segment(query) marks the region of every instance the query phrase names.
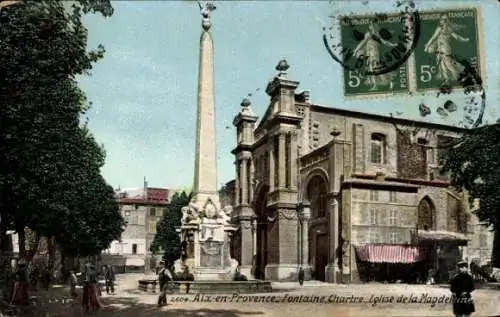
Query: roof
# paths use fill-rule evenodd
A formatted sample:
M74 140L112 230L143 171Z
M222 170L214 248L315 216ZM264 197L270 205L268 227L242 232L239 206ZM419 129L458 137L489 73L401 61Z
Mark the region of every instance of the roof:
M417 126L425 127L456 132L464 132L469 130L461 128L454 126L435 123L417 120L414 120L389 116L370 113L350 110L340 108L336 108L322 105L312 104L310 106L312 111L327 113L331 113L349 117L360 118L364 118L371 119L379 121L392 123L404 125L413 125L417 124Z

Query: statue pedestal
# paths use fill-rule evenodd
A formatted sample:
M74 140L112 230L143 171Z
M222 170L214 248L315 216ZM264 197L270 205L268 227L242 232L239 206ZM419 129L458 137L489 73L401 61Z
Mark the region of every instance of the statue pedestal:
M185 251L187 254L187 260L183 263L193 275L195 280L232 280L235 273L238 267L238 262L230 257L230 243L232 232L238 230L229 223L229 214L230 209L220 209L208 200L204 205L202 214L198 214L200 208L193 204L184 209L183 223L180 228L181 240L185 242ZM175 270L180 269L180 260ZM189 259L193 262L188 263Z

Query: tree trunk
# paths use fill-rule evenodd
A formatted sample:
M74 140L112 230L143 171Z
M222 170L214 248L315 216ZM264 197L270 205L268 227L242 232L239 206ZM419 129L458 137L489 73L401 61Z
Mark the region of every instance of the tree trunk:
M492 259L492 266L496 268L500 268L500 227L495 229L493 233L494 235L493 243L491 261Z
M28 262L31 262L36 254L38 250L40 241L40 235L37 231L30 230L30 234L26 236L26 243L28 247L28 251L26 253L26 257Z
M56 248L55 237L52 236L47 239L48 252L49 258L49 262L48 266L50 271L53 271L54 267L55 260Z
M26 238L24 228L20 228L18 225L17 232L18 236L19 252L19 259L22 259L26 257Z

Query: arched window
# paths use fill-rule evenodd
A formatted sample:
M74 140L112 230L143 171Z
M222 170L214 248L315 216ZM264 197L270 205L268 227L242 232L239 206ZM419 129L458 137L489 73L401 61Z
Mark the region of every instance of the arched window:
M371 136L371 162L377 164L381 164L386 163L386 139L385 135L378 133L373 133Z
M427 230L435 230L435 208L431 200L427 196L421 200L418 206L418 223L417 225L418 229Z
M318 218L325 217L327 208L328 208L327 203L327 185L323 178L319 176L314 176L310 181L307 188L307 193L308 199L311 205L311 210L314 218Z

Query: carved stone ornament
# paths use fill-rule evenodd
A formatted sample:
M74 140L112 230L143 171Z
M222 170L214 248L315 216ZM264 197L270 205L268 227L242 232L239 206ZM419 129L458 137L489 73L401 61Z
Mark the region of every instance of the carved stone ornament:
M211 219L217 218L216 217L218 213L217 208L211 199L207 199L207 200L203 208L203 212L205 217Z
M190 203L188 206L182 207L181 212L182 210L182 216L181 223L184 224L195 223L199 223L200 219L200 214L199 209L194 203Z
M230 205L228 205L223 208L221 213L220 214L221 219L225 222L223 223L229 223L231 219L233 211L233 207Z
M244 221L240 221L240 225L242 229L248 230L249 229L253 229L251 222L247 220L242 220Z
M288 220L292 220L297 219L297 212L294 210L280 210L279 213L279 217Z

